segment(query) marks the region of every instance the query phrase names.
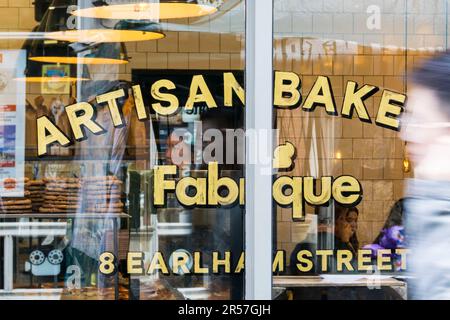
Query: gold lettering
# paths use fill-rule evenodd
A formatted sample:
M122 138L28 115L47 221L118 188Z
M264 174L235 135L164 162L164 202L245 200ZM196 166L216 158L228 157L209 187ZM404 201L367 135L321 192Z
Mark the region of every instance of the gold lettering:
M390 257L391 251L390 249L379 249L377 252L377 269L380 271L385 271L392 270L391 259Z
M131 275L141 275L144 273L143 264L143 256L144 256L143 252L128 252L127 257L127 273Z
M86 102L83 102L71 105L70 105L65 108L72 131L74 135L75 140L80 141L86 138L85 134L83 131L82 127L85 127L95 134L99 134L104 132L104 129L93 120L95 117L95 113L94 109L91 104Z
M241 206L245 205L245 180L244 178L240 178L239 181L239 190L240 194L239 199L239 203Z
M280 108L293 108L297 106L301 103L301 94L299 90L300 85L301 81L299 76L293 72L284 72L279 71L275 72L274 87L274 106Z
M373 251L366 249L360 249L362 250L358 250L358 270L361 271L368 271L372 270L372 265L366 265L366 263L369 264L371 263L371 252Z
M229 205L234 203L238 199L239 193L238 187L236 182L232 179L227 177L218 178L218 162L210 162L208 165L208 203L211 205L218 205L216 204L225 205ZM224 196L219 195L219 189L223 188L223 187L228 189L228 195Z
M148 115L145 107L141 89L140 85L133 85L132 88L134 100L135 105L137 114L139 120L144 120L148 119Z
M297 254L297 259L299 263L296 264L297 267L300 272L309 272L312 270L313 266L312 260L307 258L312 258L312 254L310 251L306 250L300 250Z
M330 81L327 76L318 76L318 77L307 97L302 108L303 110L311 112L314 111L317 106L324 106L327 114L332 115L338 115Z
M304 214L302 190L302 177L295 177L281 176L275 180L272 189L273 197L276 202L281 206L291 206L291 204L293 208L292 219L304 219ZM291 194L287 195L283 192L288 188L292 190Z
M409 252L409 250L407 249L396 249L395 252L396 254L400 255L401 267L400 265L401 270L406 270L407 266L407 256L406 256Z
M169 116L174 114L178 111L179 103L178 99L175 95L167 93L162 93L160 88L165 88L169 90L172 90L176 88L175 84L169 80L159 80L154 83L151 88L151 94L154 99L161 101L167 102L170 104L167 106L162 106L161 103L153 103L152 106L153 110L160 115Z
M172 272L175 274L181 274L179 273L185 274L189 274L190 272L189 268L187 266L189 255L185 252L180 251L176 251L172 253L172 262L173 260L172 267ZM180 270L179 270L181 267L181 273Z
M166 165L162 166L156 166L154 169L154 205L165 205L165 190L175 190L175 181L171 180L165 180L165 175L175 175L177 171L177 167L174 165Z
M208 268L206 267L202 267L201 264L201 252L196 251L195 253L194 251L194 273L197 274L207 274L208 272Z
M65 147L71 144L71 142L63 132L45 116L37 118L37 135L38 155L39 157L48 154L48 148L52 143L58 142L61 146Z
M339 203L343 205L351 205L355 206L361 201L362 197L362 191L361 186L358 180L351 176L340 176L334 181L333 186L333 196L335 200Z
M304 177L304 197L307 203L314 205L323 205L329 202L331 195L332 177L321 177L321 195L316 196L314 192L315 186L315 179L312 177Z
M181 204L185 206L201 205L205 205L207 201L206 196L206 178L198 178L186 177L181 179L176 186L176 195ZM193 196L189 196L186 192L188 187L194 187L197 193Z
M243 270L245 266L244 267L245 261L245 254L243 251L240 256L234 273L239 273Z
M120 127L124 125L123 119L118 107L117 103L117 99L121 98L125 96L125 92L122 88L118 90L114 91L103 94L96 97L96 100L98 104L102 103L107 102L109 111L113 122L114 127Z
M284 272L285 270L285 252L281 250L279 251L277 251L273 262L273 266L272 268L273 272Z
M231 256L231 252L227 251L225 253L225 258L223 259L219 259L219 252L214 251L213 254L213 273L219 273L219 266L224 266L225 268L225 273L230 273L230 264L231 266L230 260Z
M362 121L371 123L370 117L363 101L374 94L378 91L377 87L370 85L365 85L361 88L356 91L357 83L352 81L348 81L346 88L342 111L342 116L351 119L353 116L353 111L356 110L357 115Z
M333 250L318 250L317 249L316 254L318 257L321 257L321 271L326 272L328 269L328 257L332 256L333 254Z
M185 108L189 110L194 108L194 103L205 102L208 108L216 108L217 105L202 75L194 75L191 83L189 96L187 102L186 100ZM200 89L200 94L199 92Z
M393 130L398 131L400 130L400 124L397 118L403 111L403 107L406 99L405 95L393 92L388 90L384 90L383 92L376 119L376 124L382 127Z
M343 268L344 264L345 266L348 271L353 271L354 269L352 265L351 266L351 261L353 257L353 255L351 251L349 250L337 250L337 271L343 271Z
M245 93L243 89L237 81L234 75L230 72L226 72L223 76L224 78L224 106L228 107L232 107L233 105L233 91L237 96L242 103L243 104L245 104Z
M161 271L164 275L168 275L169 273L168 269L164 260L163 256L161 252L156 252L153 256L151 262L147 271L147 274L154 274L156 270L161 270Z

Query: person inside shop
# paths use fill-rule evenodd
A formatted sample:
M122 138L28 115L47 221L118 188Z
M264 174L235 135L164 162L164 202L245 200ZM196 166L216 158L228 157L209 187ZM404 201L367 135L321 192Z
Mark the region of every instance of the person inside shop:
M348 208L335 204L334 217L334 227L328 223L326 219L322 220L318 227L317 244L306 242L302 242L296 245L295 249L291 253L291 261L297 261L297 255L299 251L306 250L314 254L316 250L325 249L333 249L335 257L338 250L348 250L353 253L352 265L356 264L357 251L359 247L359 242L357 236L359 210L355 207ZM317 262L312 272L313 273L322 273L321 259L313 259ZM291 263L291 270L292 274L300 274L304 275L305 273L299 271L295 263ZM328 264L329 268L328 272L335 270L336 264L332 257ZM329 239L332 239L332 243L330 243Z
M385 223L372 243L363 247L363 249L370 249L372 253L373 264L375 265L379 250L384 250L386 249L391 250L392 254L391 253L392 270L399 272L403 271L402 266L402 256L394 252L398 249L402 249L406 248L406 241L403 218L404 210L404 204L407 199L403 198L397 201L392 207L386 220Z
M183 127L185 128L171 129L166 141L165 162L169 165L176 165L181 172L181 173L189 174L184 171L189 171L191 167L194 162L194 156L192 151L193 147L193 140L194 138L188 127Z
M450 253L449 249L450 237L450 168L449 164L450 154L450 51L445 51L426 61L417 69L410 74L410 83L407 103L400 121L402 138L407 142L407 151L412 161L414 173L414 178L407 181L407 193L408 199L405 203L405 227L409 250L407 271L411 277L408 282L408 299L429 300L450 299L450 283L448 274L450 273Z
M312 243L304 242L298 244L293 251L291 255L291 270L292 274L300 276L310 275L317 275L326 273L339 274L357 273L357 271L337 271L335 258L338 250L347 250L351 252L353 256L351 263L354 270L357 270L357 252L359 248L359 242L357 236L359 210L355 207L346 208L336 204L334 212L334 229L330 226L326 217L320 221L318 228L317 245ZM380 300L378 299L396 300L402 298L394 290L388 287L375 288L363 287L341 286L330 285L325 287L301 287L288 289L292 292L294 300ZM315 268L309 273L299 272L296 266L292 261L297 261L297 253L301 250L307 250L313 253L313 259ZM327 262L328 270L325 272L322 271L321 259L317 259L314 255L317 249L332 249L334 254Z

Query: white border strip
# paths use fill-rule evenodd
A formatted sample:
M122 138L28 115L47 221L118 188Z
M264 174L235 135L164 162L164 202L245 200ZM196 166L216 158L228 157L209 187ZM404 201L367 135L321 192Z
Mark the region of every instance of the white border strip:
M246 196L245 217L245 300L270 300L272 296L272 196L272 176L267 171L267 164L263 165L259 163L251 164L250 159L259 159L255 155L249 154L257 149L249 147L257 144L257 135L247 135L246 142L246 185L245 192ZM252 129L272 131L273 67L273 0L246 0L246 33L245 40L246 52L245 56L246 92L246 130ZM268 150L273 150L272 143L268 138Z

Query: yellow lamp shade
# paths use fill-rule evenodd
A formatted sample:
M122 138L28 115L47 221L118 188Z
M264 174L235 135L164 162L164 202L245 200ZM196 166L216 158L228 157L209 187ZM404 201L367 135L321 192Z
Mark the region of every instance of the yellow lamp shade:
M50 32L46 34L47 38L61 41L76 42L96 43L119 42L127 42L146 41L164 38L164 34L160 32L133 30L102 29L87 29L83 30L73 30Z
M22 50L26 52L27 58L27 64L23 76L19 76L13 79L16 81L31 83L64 83L82 81L87 81L91 80L85 67L82 68L81 73L77 65L69 65L66 67L62 65L46 65L37 61L30 60L29 57L34 40L30 38L22 44ZM40 26L36 26L33 30L34 33ZM60 71L54 72L55 68ZM53 68L53 72L48 72L52 70Z
M79 21L70 21L70 9L78 2L73 0L53 0L36 31L44 33L46 35L45 39L34 39L31 43L29 53L29 59L36 62L45 63L68 64L124 64L128 63L128 58L123 39L129 37L128 31L111 29L105 28L101 28L102 23L98 21L80 21L85 19L74 19ZM149 26L145 24L146 29L133 30L135 37L139 34L156 32L157 24ZM118 41L110 41L114 36ZM123 24L116 23L120 28ZM65 20L65 24L60 22ZM96 26L91 28L87 26Z
M74 57L56 56L37 56L28 58L33 61L45 63L77 64L81 64L100 65L98 64L107 65L114 65L127 64L128 60L115 59L109 58L83 57L79 57L73 56Z
M28 59L26 68L23 76L15 78L16 81L22 81L28 83L46 83L50 84L65 83L69 83L81 81L89 81L91 80L86 68L84 67L80 70L78 70L78 66L74 65L52 64L45 64L35 61ZM27 45L22 48L27 50Z
M67 77L41 77L38 76L34 77L19 77L14 79L14 80L19 81L23 81L29 83L62 83L71 82L69 83L80 81L87 81L91 80L87 78Z
M149 3L144 0L140 3L120 4L115 4L84 8L73 11L72 14L76 16L90 18L111 19L122 20L120 19L141 20L156 20L167 19L190 18L199 17L212 14L217 12L217 7L209 4L200 4L195 1L191 2L184 1L162 0L158 3Z

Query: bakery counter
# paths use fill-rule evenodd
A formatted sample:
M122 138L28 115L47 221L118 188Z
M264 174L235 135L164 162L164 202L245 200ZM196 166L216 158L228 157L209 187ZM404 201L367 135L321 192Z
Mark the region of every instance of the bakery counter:
M371 289L392 288L402 300L407 300L407 286L406 282L398 279L391 275L363 274L322 274L324 275L312 276L273 276L273 287L282 287L287 289L304 288L328 288L335 287L360 288L365 287Z

